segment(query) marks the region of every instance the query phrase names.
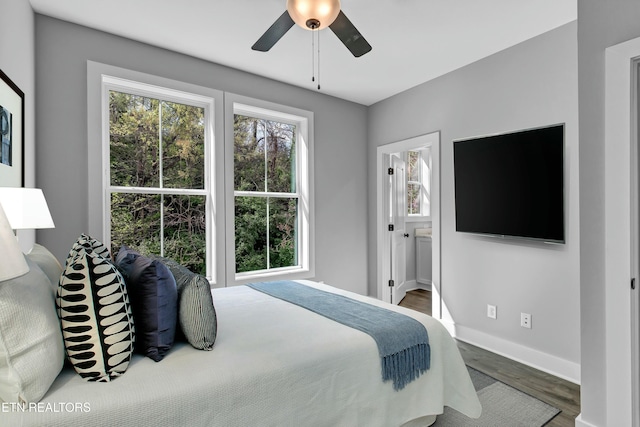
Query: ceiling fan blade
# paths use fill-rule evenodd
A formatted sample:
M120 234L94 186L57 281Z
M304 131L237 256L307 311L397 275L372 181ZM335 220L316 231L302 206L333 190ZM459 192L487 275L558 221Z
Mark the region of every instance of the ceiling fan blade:
M271 49L279 40L294 24L294 22L286 10L269 28L252 47L253 50L265 52Z
M340 11L337 18L335 20L329 27L335 34L351 52L355 57L359 57L371 51L372 47L364 38L342 11Z

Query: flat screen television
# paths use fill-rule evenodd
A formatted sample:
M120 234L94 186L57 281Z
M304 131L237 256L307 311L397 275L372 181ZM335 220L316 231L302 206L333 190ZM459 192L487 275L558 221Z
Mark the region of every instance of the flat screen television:
M531 239L554 243L565 243L564 196L564 124L454 141L455 216L456 231L496 236Z

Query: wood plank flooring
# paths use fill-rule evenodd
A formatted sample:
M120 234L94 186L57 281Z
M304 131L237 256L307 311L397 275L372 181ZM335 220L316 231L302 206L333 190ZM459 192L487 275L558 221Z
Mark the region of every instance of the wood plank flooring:
M521 391L537 398L563 411L546 425L550 427L575 427L575 419L580 412L580 386L496 354L463 342L457 341L460 352L466 364L499 380ZM415 290L409 292L399 305L431 315L431 291Z

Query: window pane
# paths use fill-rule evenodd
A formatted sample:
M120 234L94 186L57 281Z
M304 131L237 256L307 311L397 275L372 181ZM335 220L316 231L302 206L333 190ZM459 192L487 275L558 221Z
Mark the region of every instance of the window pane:
M297 265L297 250L296 246L297 238L297 199L283 198L269 198L269 254L270 268L289 267Z
M164 195L164 256L173 259L194 272L206 276L206 196Z
M420 181L420 152L416 151L407 151L407 177L408 181Z
M263 270L267 268L267 237L266 233L267 219L267 199L260 197L235 197L235 248L236 272L239 273L257 270Z
M238 273L284 267L297 266L297 199L281 198L249 197L235 197L235 232L236 254L236 272Z
M204 189L204 179L205 165L204 148L205 144L204 137L204 108L163 101L161 114L162 120L162 137L163 151L162 164L163 184L165 188L181 188Z
M234 116L234 190L243 191L295 192L295 126L288 124L270 120L266 120L239 115Z
M267 146L267 157L266 161L267 179L267 191L272 192L295 192L295 126L283 123L272 121L265 121Z
M423 150L423 166L425 169L423 175L422 187L423 191L423 199L422 214L426 216L431 216L431 210L430 208L431 204L431 193L432 171L432 158L431 147L428 147Z
M420 184L407 184L407 206L409 215L414 214L421 214L420 197Z
M118 92L110 91L109 116L111 185L118 186L159 187L159 129L158 125L159 109L159 104L158 100Z
M206 245L205 196L155 195L112 193L111 198L111 249L114 257L123 244L145 255L159 255L171 258L198 274L206 275ZM164 206L162 212L160 206Z
M144 254L160 253L160 231L161 197L157 195L111 193L111 250L114 257L122 245L126 245Z
M263 132L263 127L259 119L239 115L234 115L234 189L238 191L265 191L265 156Z

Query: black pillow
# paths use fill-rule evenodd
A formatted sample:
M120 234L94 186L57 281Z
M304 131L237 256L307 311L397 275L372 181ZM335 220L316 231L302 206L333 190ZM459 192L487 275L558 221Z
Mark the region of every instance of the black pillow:
M125 246L121 246L115 261L117 267L123 275L131 304L136 330L136 338L135 347L136 351L143 354L157 362L163 359L174 343L177 320L177 289L175 279L167 267L157 260L152 260Z

